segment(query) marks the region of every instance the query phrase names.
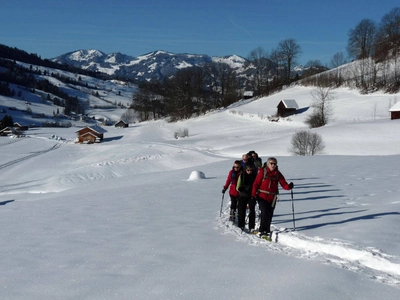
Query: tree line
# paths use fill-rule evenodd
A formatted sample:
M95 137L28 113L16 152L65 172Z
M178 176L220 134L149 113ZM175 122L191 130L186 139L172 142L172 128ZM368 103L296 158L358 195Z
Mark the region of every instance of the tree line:
M58 97L54 97L54 104L64 107L64 114L69 115L72 111L78 113L84 114L84 106L75 95L75 97L69 95L54 85L48 80L44 79L40 80L36 79L34 75L41 75L41 70L33 70L32 66L29 70L17 64L13 61L5 59L0 59L0 67L6 68L6 72L0 72L0 82L6 82L0 85L0 94L7 96L15 96L15 91L9 88L9 83L11 83L31 89L33 93L37 89L51 94ZM48 97L46 100L51 100L48 93Z
M135 117L140 121L169 117L171 121L189 118L193 116L203 114L210 110L228 106L242 98L244 89L254 91L254 96L267 95L274 91L278 90L284 85L300 78L293 78L290 70L301 52L301 48L294 39L287 39L280 42L270 55L261 47L254 49L250 54L244 66L246 72L238 72L227 63L219 62L212 62L202 66L190 67L177 71L172 78L166 78L161 81L140 83L134 94L130 108L137 113L128 112L122 117L128 121Z
M340 66L347 63L345 56L342 52L335 53L330 62L330 66L336 72L322 72L330 69L323 66L319 60L311 60L306 63L307 70L300 76L293 73L292 69L302 51L298 43L293 39L286 39L282 41L268 53L261 47L252 50L247 58L245 66L247 70L244 75L236 73L229 65L222 63L213 63L200 67L188 68L177 72L173 78L169 78L161 82L140 84L133 97L131 108L137 111L136 117L140 120L145 120L169 116L172 120L188 118L194 115L203 113L209 110L224 107L241 99L243 90L252 90L255 96L261 95L265 96L280 89L296 80L302 79L302 84L325 87L337 87L343 85L351 85L367 92L376 89L384 89L388 92L397 92L400 88L400 75L398 69L398 60L400 48L400 8L396 7L383 16L379 24L370 19L363 19L353 28L349 30L347 48L348 58L357 60L351 76L342 74Z
M331 61L332 68L337 68L335 72L328 72L307 78L301 82L306 85L339 86L343 85L354 86L366 93L378 89L382 89L388 92L397 92L400 88L399 55L400 57L400 7L395 7L382 17L379 23L367 18L362 19L355 27L350 29L348 33L348 41L346 49L348 53L349 58L355 60L352 64L352 69L346 74L338 67L346 62L343 53L339 52L334 55Z
M73 73L77 73L104 80L111 79L110 75L103 73L94 71L82 69L70 65L57 63L52 61L48 59L43 59L36 54L32 53L28 54L26 51L19 49L15 47L11 47L1 44L0 45L0 57L15 61L18 61L34 65L38 65L49 68L62 70Z

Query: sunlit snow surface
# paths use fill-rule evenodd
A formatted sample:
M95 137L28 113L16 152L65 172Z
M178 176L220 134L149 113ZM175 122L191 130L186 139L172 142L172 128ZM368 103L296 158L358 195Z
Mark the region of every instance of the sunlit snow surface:
M389 120L388 106L399 96L381 94L363 95L348 89L335 90L334 117L327 126L312 130L322 136L326 146L324 154L310 157L292 157L288 151L293 133L307 128L303 121L310 112L310 88L294 87L267 98L245 101L228 108L193 119L175 123L156 121L134 124L124 130L109 126L103 142L89 145L73 144L77 128L31 128L24 139L0 138L0 254L0 294L2 299L318 299L398 299L400 285L400 203L399 196L400 144L397 139L400 122ZM241 230L228 221L229 195L220 193L234 161L250 150L255 150L265 162L269 156L277 156L279 168L288 181L294 182L293 202L289 192L281 190L273 221L273 242L268 242ZM266 117L274 113L280 99L295 99L303 113L275 122L269 122ZM188 128L189 137L175 139L174 132ZM9 106L5 98L0 98L3 104Z

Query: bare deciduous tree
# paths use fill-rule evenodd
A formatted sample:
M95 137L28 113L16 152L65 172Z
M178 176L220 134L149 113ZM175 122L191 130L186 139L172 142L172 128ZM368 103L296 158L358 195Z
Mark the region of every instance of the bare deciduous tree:
M320 60L319 59L316 59L312 60L308 60L305 66L308 67L319 67L323 66Z
M330 67L332 68L336 68L342 65L346 64L346 60L344 55L343 52L338 52L334 54L330 61Z
M353 57L357 59L364 59L372 56L374 47L374 42L376 30L376 25L374 21L370 19L363 19L357 24L355 28L349 30L348 35L349 39L348 40L347 50L350 57Z
M271 68L271 62L268 58L267 52L261 47L257 47L256 49L252 50L248 56L249 65L250 63L254 68L254 73L253 77L251 81L252 88L255 90L256 94L268 94L268 81L269 75Z
M273 88L276 88L282 85L284 77L284 71L283 73L285 62L282 53L279 52L278 49L272 49L269 57L271 61L275 64L275 72L273 75L273 83L272 81Z
M338 68L341 66L347 63L344 55L343 52L338 52L334 54L330 61L330 66L332 69L336 69L336 77L335 82L337 86L340 86L341 85L343 81L342 77L341 68Z
M123 114L122 113L121 119L128 123L134 123L139 120L137 115L138 115L134 109L130 108L127 108Z
M293 154L293 155L306 156L314 155L322 153L325 148L325 146L321 136L316 133L312 133L308 131L303 130L295 133L292 137L291 143L291 147L289 148L289 152Z
M388 13L383 16L379 24L379 28L376 37L376 57L375 57L378 61L382 61L382 59L392 56L393 58L400 50L400 7L395 7Z
M310 133L309 140L308 145L309 143L309 155L314 155L323 153L324 148L325 150L325 145L323 141L321 136L316 133Z
M376 119L377 111L377 102L375 101L373 106L372 109L372 119L374 120Z
M208 85L211 90L216 107L226 107L239 99L238 92L239 89L237 77L235 75L235 71L228 64L219 62L213 62L206 65L206 73L208 77Z
M296 60L301 52L301 48L294 39L286 39L280 42L279 41L278 47L277 49L280 54L282 58L286 63L286 83L290 83L290 74L292 65L296 62Z
M307 118L306 122L311 128L320 127L326 125L333 113L333 109L330 102L334 98L334 94L331 87L326 88L319 86L311 91L311 95L314 99L312 105L314 109L311 115Z

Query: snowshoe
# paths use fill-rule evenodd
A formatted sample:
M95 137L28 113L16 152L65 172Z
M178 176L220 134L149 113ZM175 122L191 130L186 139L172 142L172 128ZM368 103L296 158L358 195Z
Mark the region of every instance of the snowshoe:
M265 232L261 232L263 233L260 233L260 238L266 240L266 241L270 241L271 242L272 240L269 233Z

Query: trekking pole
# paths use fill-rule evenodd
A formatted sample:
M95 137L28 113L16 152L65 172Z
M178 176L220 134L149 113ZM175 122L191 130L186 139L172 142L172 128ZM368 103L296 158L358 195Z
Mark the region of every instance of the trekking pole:
M293 226L295 231L296 230L295 223L295 219L294 204L293 193L293 189L291 189L291 192L292 206L293 222Z
M222 198L220 212L220 216L221 218L222 210L223 206L224 194L222 194Z

